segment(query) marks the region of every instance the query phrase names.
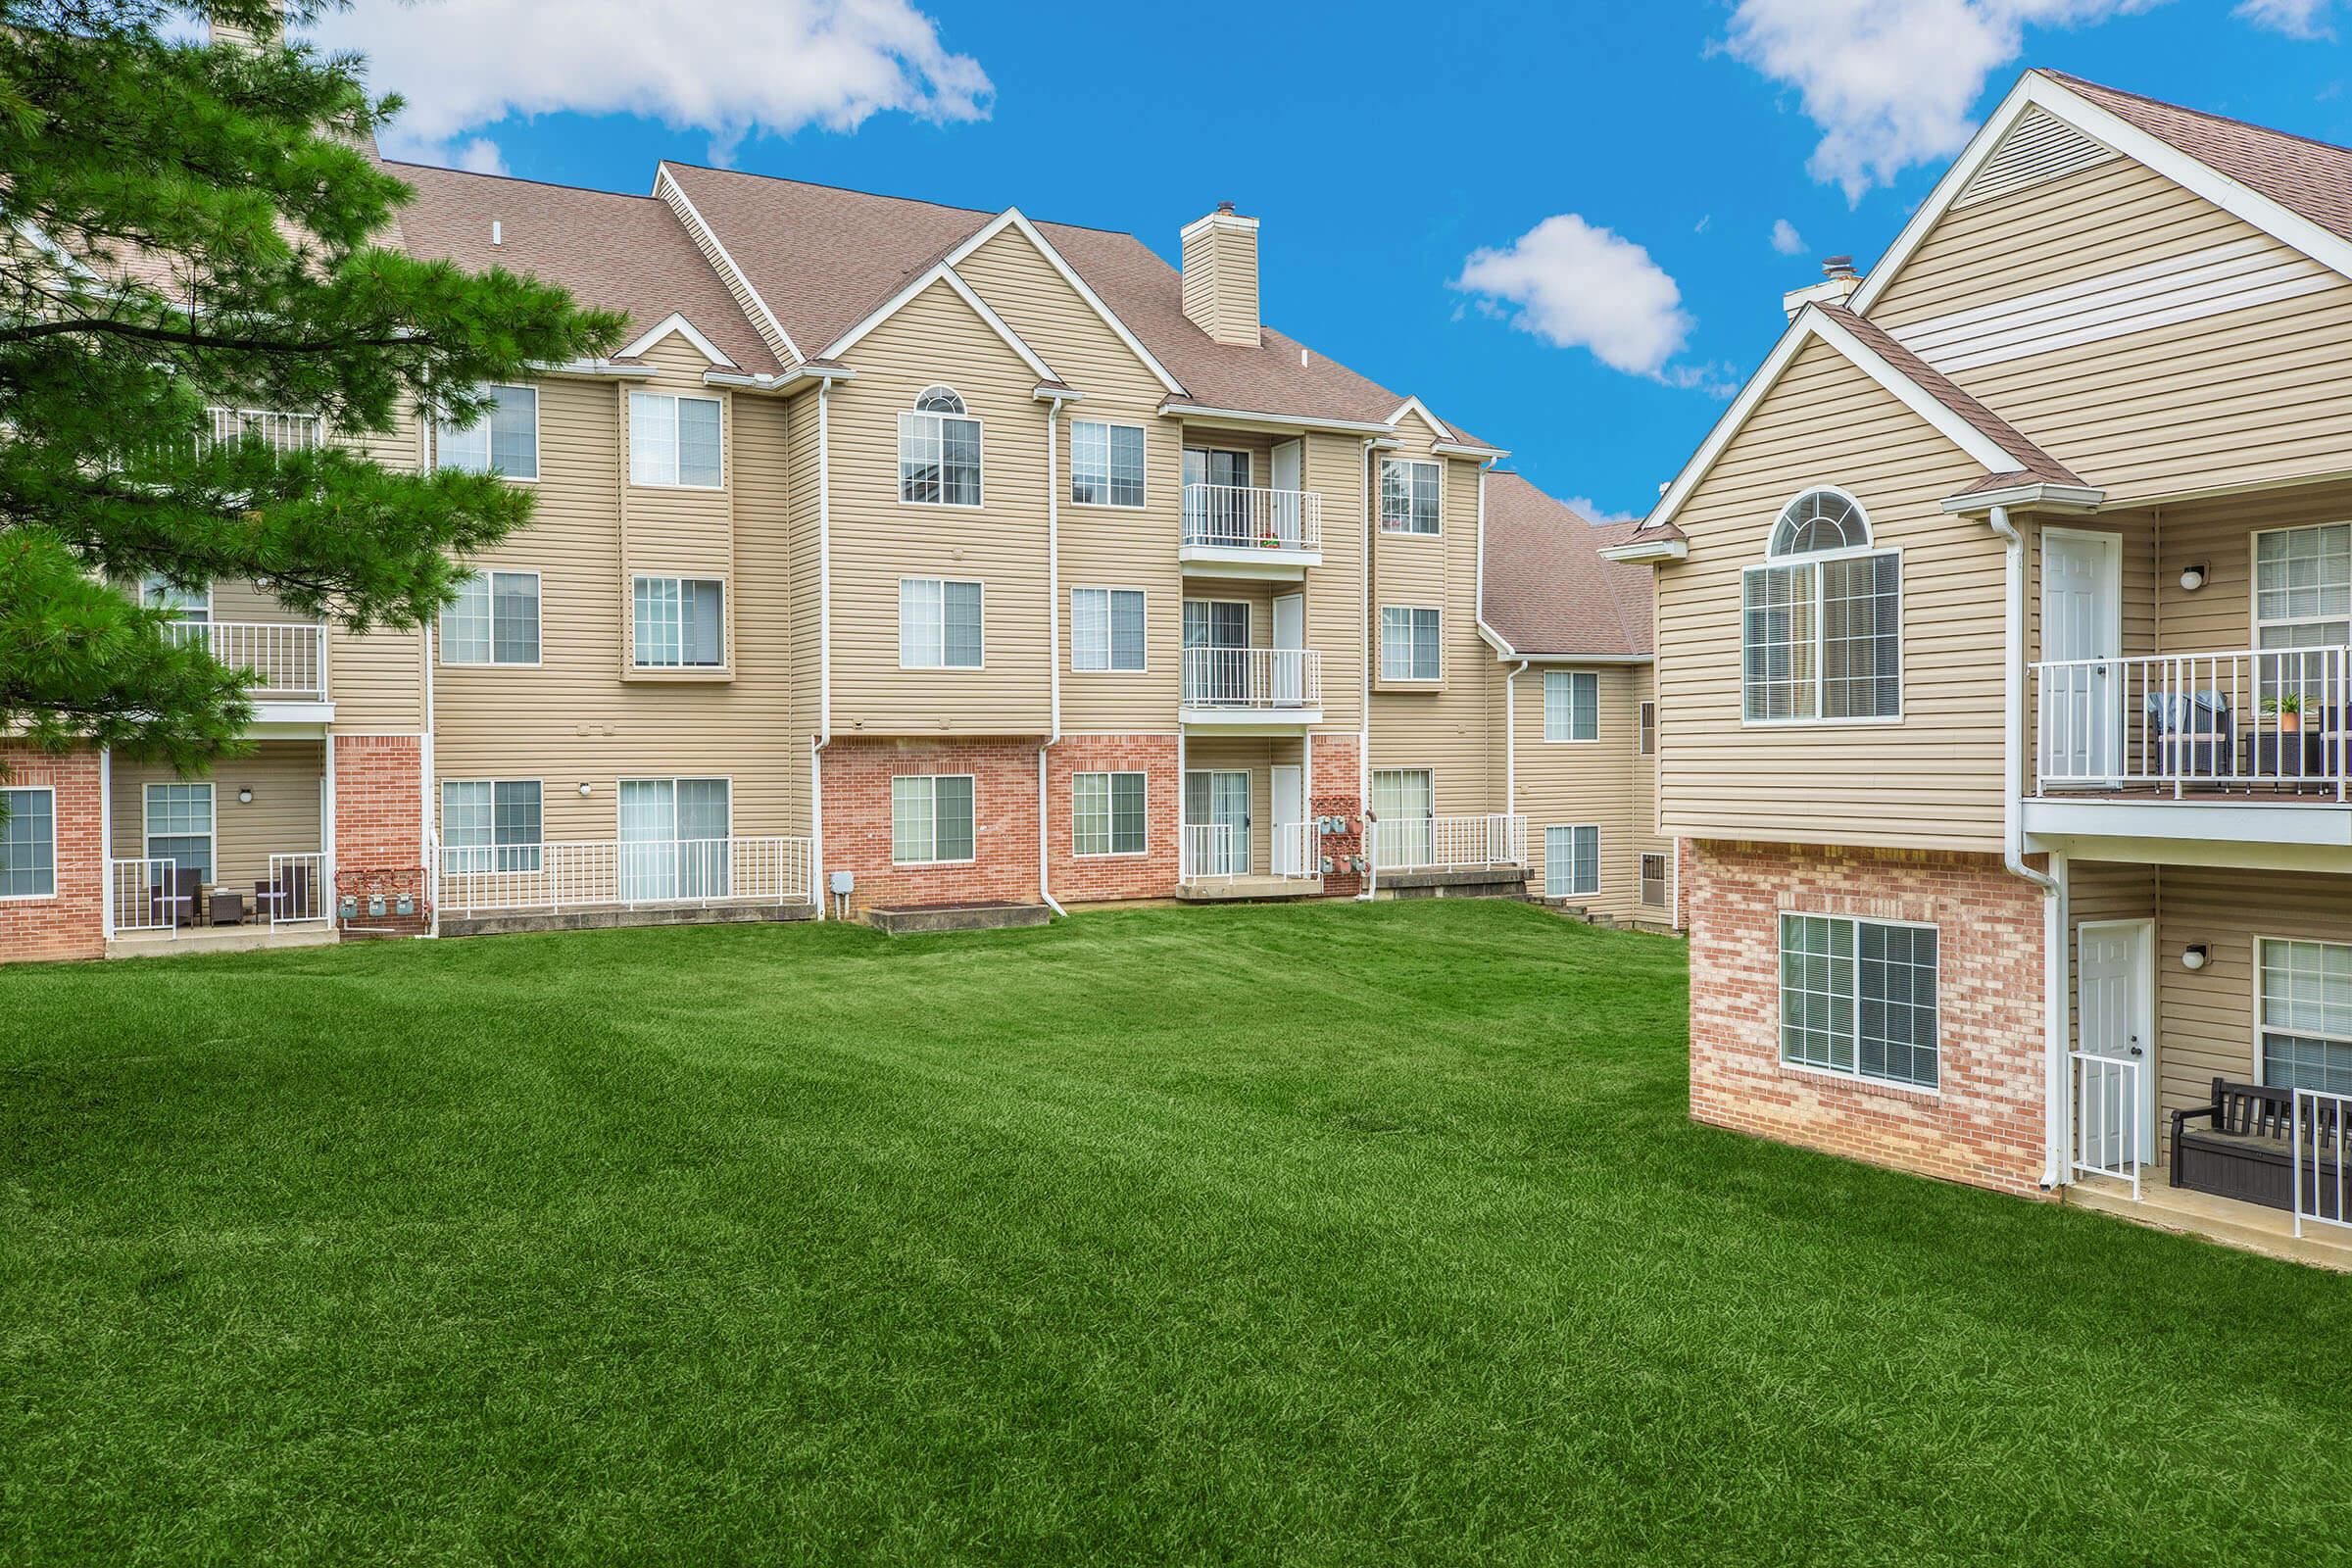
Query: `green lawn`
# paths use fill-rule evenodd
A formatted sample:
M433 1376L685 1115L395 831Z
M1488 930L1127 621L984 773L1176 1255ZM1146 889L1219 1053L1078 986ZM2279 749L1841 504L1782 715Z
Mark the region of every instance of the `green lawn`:
M893 943L842 926L606 932L0 972L0 1561L1082 1562L2315 1562L2352 1542L2352 1281L1693 1127L1685 1120L1683 948L1502 905L1444 903L1098 914L1038 931Z

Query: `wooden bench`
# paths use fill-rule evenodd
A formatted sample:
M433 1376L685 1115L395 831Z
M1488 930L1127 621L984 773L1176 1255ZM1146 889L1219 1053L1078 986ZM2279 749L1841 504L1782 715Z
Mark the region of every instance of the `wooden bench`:
M2295 1169L2300 1163L2305 1214L2337 1219L2344 1183L2338 1179L2343 1136L2335 1102L2328 1100L2306 1105L2299 1163L2292 1146L2293 1093L2290 1089L2213 1079L2210 1104L2172 1112L2171 1185L2285 1210L2294 1209Z

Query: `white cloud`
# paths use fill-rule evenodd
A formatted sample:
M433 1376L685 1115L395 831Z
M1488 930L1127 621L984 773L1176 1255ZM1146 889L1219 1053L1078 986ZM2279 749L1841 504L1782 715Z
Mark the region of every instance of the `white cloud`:
M2255 25L2302 39L2321 39L2334 36L2326 20L2332 7L2332 0L2241 0L2232 13Z
M724 163L747 135L790 133L809 124L846 132L876 113L899 112L941 122L977 120L988 115L994 87L977 60L945 47L935 21L905 0L675 0L654 8L638 0L363 0L352 11L329 14L316 29L322 45L366 53L374 90L399 92L408 106L386 139L387 152L451 159L464 133L508 117L562 112L636 114L710 133L712 159Z
M1771 234L1770 243L1775 252L1785 256L1800 255L1807 247L1799 231L1787 219L1780 219L1775 221Z
M2020 57L2025 26L2082 26L2161 4L2164 0L1739 0L1725 44L1731 54L1767 76L1797 89L1803 111L1824 132L1807 168L1816 179L1838 184L1853 201L1913 166L1943 160L1960 150L1976 127L1970 112L1991 74ZM2256 5L2292 5L2296 0L2248 0Z
M1684 348L1695 320L1681 308L1680 288L1642 246L1570 213L1548 217L1509 246L1474 250L1450 286L1478 296L1483 310L1508 317L1511 325L1562 348L1585 348L1612 368L1680 385L1699 384L1705 373L1668 365Z
M1644 514L1617 512L1603 507L1590 497L1580 496L1566 500L1564 505L1595 525L1611 525L1636 520Z
M493 139L478 136L451 149L451 167L475 173L504 174L509 172L501 150Z

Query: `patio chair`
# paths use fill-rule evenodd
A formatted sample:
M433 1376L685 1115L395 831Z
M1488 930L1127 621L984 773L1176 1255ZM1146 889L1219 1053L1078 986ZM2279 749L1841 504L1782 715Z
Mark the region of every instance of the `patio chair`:
M2158 739L2162 765L2167 775L2193 778L2226 779L2235 777L2236 735L2229 697L2217 689L2205 689L2190 693L2154 693L2146 698L2145 710Z
M202 873L192 868L174 868L167 881L161 880L151 883L149 890L151 923L157 925L193 926L199 923L203 912Z
M258 915L273 921L297 920L310 917L314 911L311 900L311 870L306 864L295 864L284 867L274 881L257 880L254 885L254 904Z

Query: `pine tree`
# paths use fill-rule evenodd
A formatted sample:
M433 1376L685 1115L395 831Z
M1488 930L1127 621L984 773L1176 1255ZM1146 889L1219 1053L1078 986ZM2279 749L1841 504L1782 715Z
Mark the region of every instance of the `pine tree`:
M533 279L417 259L397 248L397 211L410 192L373 158L373 136L400 105L368 96L358 58L327 56L282 33L274 0L213 0L213 43L184 39L175 7L151 0L0 0L0 732L53 751L93 744L191 770L234 747L252 712L239 675L168 633L169 612L137 602L142 578L197 589L216 579L253 579L295 612L363 629L415 627L433 615L465 574L464 561L528 522L530 493L487 474L401 471L370 460L360 441L426 406L462 422L481 413L481 386L610 350L623 323ZM338 439L290 451L259 436L215 438L212 408L296 411L318 417ZM286 19L299 25L334 0L296 0Z

